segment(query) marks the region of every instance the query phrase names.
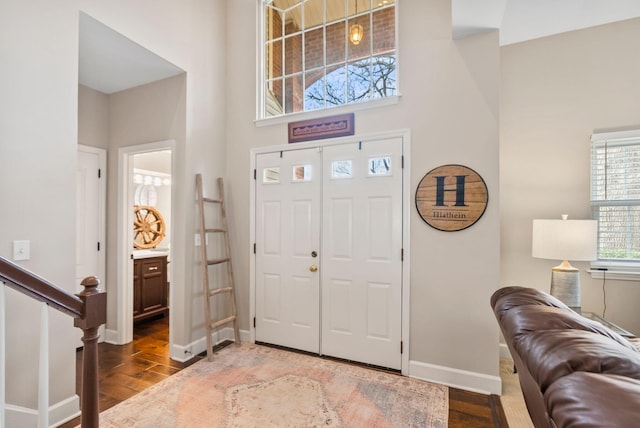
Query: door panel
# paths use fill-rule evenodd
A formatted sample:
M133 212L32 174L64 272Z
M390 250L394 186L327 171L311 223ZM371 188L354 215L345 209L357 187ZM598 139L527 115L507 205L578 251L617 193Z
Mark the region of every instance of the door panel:
M77 158L76 185L76 252L75 289L77 293L85 290L80 284L85 277L96 276L105 281L105 244L104 239L106 227L104 214L106 203L106 188L104 183L106 170L106 150L78 145ZM100 341L104 341L104 325L99 329ZM84 346L83 345L78 331L76 347Z
M98 249L98 243L100 239L100 211L101 203L100 180L98 174L100 167L100 161L99 154L78 149L78 156L76 180L76 289L77 293L84 289L79 285L83 278L100 274L99 265L100 253Z
M312 272L309 267L319 264L318 256L313 257L312 252L319 253L321 164L320 153L315 148L265 154L257 156L256 212L256 340L264 342L319 353L319 272Z
M401 258L402 240L402 143L398 139L325 147L323 154L323 220L322 281L329 286L322 291L322 354L398 369L401 368L400 344L401 340L402 264ZM336 166L349 164L348 172Z

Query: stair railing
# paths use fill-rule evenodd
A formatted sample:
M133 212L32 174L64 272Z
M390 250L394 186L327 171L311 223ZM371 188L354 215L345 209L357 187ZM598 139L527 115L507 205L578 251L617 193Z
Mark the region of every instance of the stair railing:
M85 289L76 295L69 293L50 282L0 256L0 282L43 303L42 327L47 325L46 305L74 317L74 326L80 328L83 332L82 384L80 397L81 403L81 428L93 428L99 426L98 383L98 328L106 322L106 293L97 288L101 281L95 277L88 277L82 280L81 284ZM5 427L5 374L6 352L4 340L6 324L4 302L4 288L0 283L0 338L0 372L2 376L0 382L0 427ZM47 387L40 386L39 390L43 391L39 397L39 414L42 415L44 406L44 417L39 419L38 426L48 426L48 354L40 355L40 376L46 376ZM45 328L41 342L41 348L46 348L48 341Z

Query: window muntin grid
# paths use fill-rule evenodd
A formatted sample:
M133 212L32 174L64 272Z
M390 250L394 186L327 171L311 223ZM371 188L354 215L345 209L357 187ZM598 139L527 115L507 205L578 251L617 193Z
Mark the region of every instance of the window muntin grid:
M265 0L263 4L264 29L263 42L263 62L264 66L261 117L265 118L362 102L397 95L396 60L396 0ZM355 45L348 40L349 28L353 23L363 26L364 36L362 42Z

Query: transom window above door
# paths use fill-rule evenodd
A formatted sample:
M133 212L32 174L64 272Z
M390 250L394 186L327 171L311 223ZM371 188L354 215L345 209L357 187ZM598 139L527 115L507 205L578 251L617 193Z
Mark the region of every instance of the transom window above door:
M260 101L261 119L364 102L396 95L397 91L396 19L395 0L264 0L262 8L262 87Z

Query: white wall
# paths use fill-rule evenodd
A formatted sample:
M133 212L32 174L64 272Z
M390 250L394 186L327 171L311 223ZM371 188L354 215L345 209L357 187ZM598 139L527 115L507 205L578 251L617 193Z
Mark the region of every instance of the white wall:
M486 181L489 193L489 205L483 217L471 228L456 233L438 231L425 224L412 207L411 216L411 374L463 387L499 393L497 325L489 306L490 295L499 285L498 109L499 67L498 34L494 32L453 42L451 36L450 1L433 0L416 2L406 1L399 4L400 81L402 96L397 105L355 112L356 135L409 128L411 135L411 198L423 175L438 165L450 163L464 164L476 170ZM247 25L256 21L257 0L241 0L228 2L228 75L234 77L228 80L227 162L234 167L228 170L230 225L232 230L234 266L237 273L239 311L243 329L249 329L249 192L252 178L249 155L253 148L287 143L287 124L283 123L260 127L254 126L255 113L256 27Z
M64 2L27 0L16 2L3 2L0 8L0 52L4 63L0 76L0 195L3 202L0 229L0 255L10 257L12 240L31 239L31 260L21 264L72 292L75 288L75 239L69 239L75 234L75 178L77 142L85 133L78 126L78 23L81 10L186 71L187 75L184 108L186 112L185 137L177 154L178 169L173 178L175 184L186 191L179 193L181 210L174 214L174 224L178 224L172 244L175 254L183 255L172 262L172 269L176 277L183 278L183 293L171 303L185 309L176 319L172 333L173 340L183 345L203 336L202 320L191 316L190 306L193 300L201 308L201 300L192 294L193 270L199 269L193 256L194 208L193 184L195 172L205 172L209 185L225 173L224 150L225 103L219 84L225 80L225 1L174 0L132 1L69 0ZM39 306L9 291L8 320L8 356L7 401L13 405L35 408L37 395L35 354L37 321L32 319ZM72 400L62 417L72 415L75 395L75 336L70 317L54 315L51 321L51 405Z
M130 259L119 260L117 251L119 236L117 230L117 219L122 214L118 210L118 148L175 139L176 145L174 156L183 159L185 154L186 118L186 75L180 75L109 95L109 145L108 168L110 172L108 179L107 227L108 231L107 248L107 274L108 310L107 329L114 330L125 328L117 324L118 287L120 279L117 275L117 268L127 263L131 263ZM184 282L180 277L171 287L182 295L185 294ZM175 320L181 320L180 308L176 307ZM176 233L185 233L183 228L176 224ZM185 206L177 206L177 211L183 215ZM186 259L177 255L176 263L182 263ZM192 183L179 184L174 181L175 186L187 186ZM173 212L166 220L174 220ZM184 171L184 166L180 166L180 170Z
M0 9L0 55L3 65L0 72L0 194L2 209L0 225L0 255L10 259L13 239L28 239L31 244L31 259L19 264L70 291L75 291L75 182L77 139L77 68L77 2L22 1L18 2L2 2ZM18 406L34 408L37 402L37 343L39 304L11 291L7 297L7 401ZM51 337L50 349L51 379L50 404L58 404L75 395L75 336L71 317L56 313L52 316L50 329ZM77 400L68 404L77 410Z
M109 141L109 133L108 129L109 123L109 99L108 95L85 86L79 84L78 91L78 143L99 148L107 149Z
M195 212L193 186L195 172L205 173L205 194L215 193L215 177L227 177L227 199L242 328L249 329L249 152L251 148L286 143L287 124L255 127L256 16L258 0L173 1L81 0L52 3L44 0L26 0L2 5L0 46L4 64L0 85L0 196L4 202L0 230L0 254L8 257L13 239L32 239L32 260L24 265L71 290L74 286L74 235L76 145L78 138L78 19L80 10L186 71L185 138L175 154L177 165L172 181L181 190L174 215L173 276L183 281L183 293L174 294L172 339L181 346L203 338L197 258L193 246ZM411 194L426 171L445 163L462 163L476 170L487 181L490 203L482 219L468 230L454 233L440 232L425 225L414 210L411 214L411 374L469 388L485 388L495 393L498 370L497 327L487 302L499 283L498 85L499 55L497 32L454 42L450 41L450 1L431 0L399 4L402 97L397 105L355 113L358 135L404 128L411 130ZM10 295L9 326L19 326L19 333L10 330L8 396L11 403L33 408L36 388L33 382L33 343L26 315L35 305ZM75 361L71 321L54 318L51 333L52 351L52 403L73 397ZM120 140L109 128L110 141L147 142L154 135ZM110 108L109 121L117 121L116 109Z
M640 127L640 81L640 61L637 42L640 38L640 18L502 47L501 92L501 174L502 204L501 214L502 240L501 285L523 285L549 291L550 270L558 261L531 258L531 228L533 218L559 218L561 214L568 214L570 219L590 218L590 135L595 131L619 130ZM637 305L640 300L640 287L637 281L620 281L606 280L607 318L634 333L640 334L640 320ZM588 262L575 262L575 266L581 269L582 307L584 311L603 312L602 279L593 280L585 270L589 268Z
M204 1L194 0L178 2L170 0L129 2L125 0L106 2L95 0L84 0L81 9L94 18L180 68L186 71L186 90L184 97L186 116L184 140L178 142L174 155L177 168L172 173L172 182L179 190L175 203L177 208L172 214L174 233L172 244L173 259L171 268L174 276L172 308L172 340L176 345L186 346L204 335L202 324L202 301L198 276L199 268L193 245L195 210L193 185L196 172L204 172L207 185L214 186L216 178L225 174L224 146L225 101L221 94L220 82L225 81L225 0ZM150 118L143 113L136 129L135 117L124 117L129 102L136 102L127 92L119 108L117 98L111 95L110 118L110 146L114 147L167 139L144 126ZM110 285L115 261L113 257L108 257L107 266ZM151 102L159 95L147 92L139 103ZM112 241L108 240L108 248L113 249ZM110 191L109 206L114 201ZM111 156L109 165L116 165ZM130 123L126 127L115 123ZM108 224L108 230L113 230L112 225ZM114 296L109 296L110 305ZM185 355L171 355L181 358ZM114 239L110 231L109 239Z

